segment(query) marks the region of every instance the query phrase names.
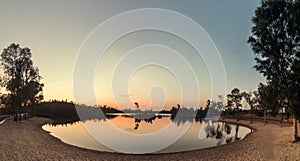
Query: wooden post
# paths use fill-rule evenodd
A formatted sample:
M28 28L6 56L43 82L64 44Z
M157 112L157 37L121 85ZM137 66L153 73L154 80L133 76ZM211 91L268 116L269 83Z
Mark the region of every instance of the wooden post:
M294 133L294 140L295 142L298 141L299 138L298 133L298 121L295 117L294 115L293 121Z

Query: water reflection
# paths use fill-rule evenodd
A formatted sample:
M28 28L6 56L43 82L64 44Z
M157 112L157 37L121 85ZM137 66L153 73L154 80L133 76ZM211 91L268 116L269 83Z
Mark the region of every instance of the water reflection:
M217 146L218 145L224 144L224 142L229 143L240 140L241 138L238 134L240 125L235 125L234 130L232 130L232 126L234 126L224 122L209 121L206 127L205 126L206 137L209 138L214 138L218 140ZM232 134L232 132L234 132L234 136L230 134Z
M104 115L101 117L98 116L97 118L86 118L81 120L71 121L55 121L50 123L49 126L54 126L52 127L61 126L66 126L64 127L71 126L79 122L83 122L84 123L88 121L92 121L96 122L103 121L107 121L107 119L110 120L115 118L119 115L105 115L104 117Z
M44 129L65 142L74 145L94 150L115 152L102 145L96 141L84 130L83 123L92 124L98 126L102 126L104 122L110 121L115 126L122 130L136 134L148 134L159 130L165 127L169 124L174 124L178 126L191 125L191 127L179 140L169 147L156 153L178 152L181 151L198 149L220 145L237 141L245 137L251 130L245 127L212 120L193 118L185 116L183 117L172 117L172 115L155 113L154 115L138 113L132 113L126 114L107 114L107 119L89 119L82 121L65 124L49 124L42 127ZM199 131L203 125L204 127L206 138L201 140L199 138Z

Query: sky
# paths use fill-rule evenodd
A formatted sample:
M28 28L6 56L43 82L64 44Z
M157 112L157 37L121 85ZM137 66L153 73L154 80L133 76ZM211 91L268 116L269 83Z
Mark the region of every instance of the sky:
M251 19L256 8L259 4L259 0L232 0L228 1L222 0L190 0L186 1L176 0L109 0L104 1L98 0L55 0L51 1L29 0L25 1L19 0L1 0L0 5L0 48L4 49L12 43L17 43L24 47L29 47L32 51L32 58L35 66L39 68L42 81L45 85L43 94L46 100L53 99L74 101L78 103L107 105L121 108L134 107L133 102L138 102L141 107L146 107L168 108L179 103L188 106L203 106L208 98L216 99L212 93L212 83L207 65L205 61L186 40L171 33L154 30L146 30L129 33L113 42L107 49L102 59L98 60L93 79L93 88L96 101L86 97L90 95L82 92L82 99L74 99L74 88L73 83L74 71L80 50L88 36L99 24L103 23L114 16L127 11L144 8L157 8L170 10L183 15L198 23L207 33L215 44L221 56L226 76L226 93L236 87L244 91L252 91L256 89L259 82L265 82L264 78L252 68L255 64L253 53L246 41L251 33ZM129 26L137 20L131 19L124 26ZM195 89L200 92L199 96L189 92ZM121 26L115 26L110 29L112 33ZM150 63L143 60L151 60L164 63ZM172 68L164 65L172 65L172 61L178 67ZM162 20L167 27L169 20ZM189 76L192 70L195 77ZM103 37L102 41L110 38ZM139 63L141 66L133 66ZM174 28L182 26L179 24Z

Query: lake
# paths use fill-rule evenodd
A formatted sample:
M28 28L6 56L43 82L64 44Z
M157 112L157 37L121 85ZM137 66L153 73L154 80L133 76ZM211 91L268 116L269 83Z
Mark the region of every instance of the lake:
M147 150L147 146L157 146L152 144L161 144L170 138L176 135L176 132L185 128L186 130L171 144L162 148L158 148L158 150L152 151L150 153L166 153L193 150L216 146L226 144L243 139L248 134L252 132L252 130L246 127L239 125L235 125L217 121L196 119L192 118L186 119L177 119L171 118L171 116L167 114L157 114L153 117L146 119L135 118L132 114L113 114L109 115L108 114L106 119L99 119L80 121L68 124L59 124L55 125L51 124L45 124L42 128L50 133L51 135L60 139L65 143L80 147L99 151L116 152L115 147L124 147L128 146L128 151L117 150L117 152L130 153L149 153L149 147ZM147 144L134 138L145 137L151 136L155 134L154 139L148 139ZM102 136L101 132L106 133L107 138L103 141L103 138L97 139L98 135L94 135L96 130L96 133ZM108 132L107 128L112 125L116 129L120 132ZM109 146L105 146L107 142L115 144L110 149ZM168 129L165 136L157 134L162 131L166 131ZM124 133L127 135L119 135L119 133ZM94 128L91 130L86 130L92 127ZM91 136L90 131L94 131Z

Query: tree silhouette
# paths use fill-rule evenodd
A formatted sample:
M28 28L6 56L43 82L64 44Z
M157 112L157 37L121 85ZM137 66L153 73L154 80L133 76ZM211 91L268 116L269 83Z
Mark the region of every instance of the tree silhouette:
M207 117L211 117L211 113L210 113L209 109L211 105L211 100L208 99L205 106L206 116Z
M207 109L208 110L210 106L211 102L208 98L206 105L205 104L205 109Z
M4 73L1 84L5 88L8 93L9 100L7 106L13 109L13 113L17 122L18 117L21 112L21 107L27 107L32 104L36 103L42 100L43 98L42 92L43 84L40 83L41 78L38 68L33 66L33 62L31 59L31 52L29 48L22 48L17 44L14 43L9 46L3 50L0 60Z
M137 109L139 109L139 105L138 102L133 103L135 104Z
M251 119L250 123L253 123L254 109L255 108L257 107L258 99L258 94L255 90L254 92L248 92L250 93L244 92L241 94L245 99L246 101L249 105L251 109Z
M254 17L251 19L254 25L252 28L252 34L248 40L249 43L255 55L256 64L254 68L265 76L267 80L268 88L272 88L276 93L280 105L282 105L285 100L288 104L288 110L294 117L294 119L300 118L297 112L299 109L299 97L296 97L297 93L299 90L299 79L296 79L299 74L299 68L294 68L299 60L300 58L300 3L297 1L285 1L262 1L260 6L256 9ZM295 119L294 123L295 132L294 135L295 140L299 140L297 129L297 121Z
M230 107L234 107L236 110L236 119L238 122L239 118L239 107L241 107L241 104L242 96L239 89L238 88L234 88L231 92L231 93L227 95L227 106Z
M283 98L277 93L279 92L272 84L266 85L265 85L261 83L260 82L258 90L259 94L259 101L258 99L261 109L265 110L264 111L269 110L272 116L276 116L278 113L281 107L283 107L284 100L280 100Z

